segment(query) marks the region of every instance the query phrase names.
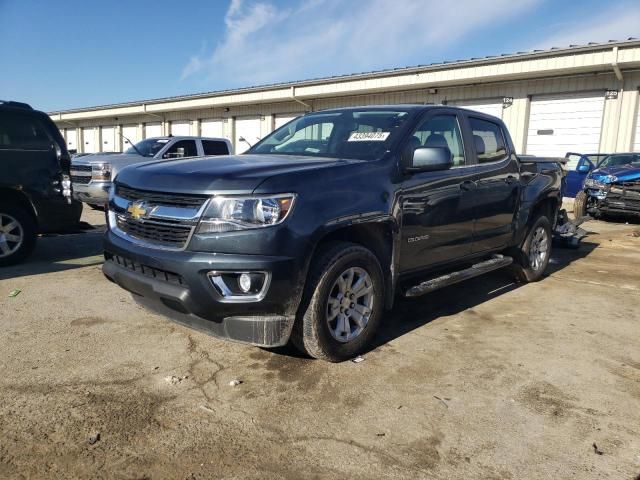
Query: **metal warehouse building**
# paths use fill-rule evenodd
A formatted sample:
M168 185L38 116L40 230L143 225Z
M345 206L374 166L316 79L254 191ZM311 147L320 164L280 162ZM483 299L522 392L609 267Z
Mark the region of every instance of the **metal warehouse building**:
M381 71L119 104L54 112L49 113L63 133L70 149L76 149L80 152L120 151L129 147L124 137L136 142L144 138L170 134L181 135L223 136L232 140L238 153L248 148L242 137L252 144L287 121L305 112L345 106L413 103L458 105L486 112L502 118L510 129L519 153L562 156L570 150L584 153L640 151L639 89L640 85L640 39L535 51Z

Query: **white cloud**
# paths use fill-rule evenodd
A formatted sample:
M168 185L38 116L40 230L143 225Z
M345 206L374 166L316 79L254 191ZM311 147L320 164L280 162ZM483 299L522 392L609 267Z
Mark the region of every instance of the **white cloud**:
M543 49L554 47L566 47L570 45L580 45L592 42L606 42L610 40L625 40L630 37L640 37L640 3L630 3L617 6L614 10L603 4L605 8L604 12L595 12L588 18L576 18L572 23L556 26L555 29L562 29L562 33L554 34L537 44L534 48Z
M418 57L428 60L438 53L467 37L473 32L520 15L541 0L486 0L482 2L475 0L394 0L345 1L341 0L303 0L297 7L279 9L271 0L231 0L225 19L225 33L223 39L212 52L192 56L183 70L182 78L197 78L208 81L216 79L216 84L249 85L361 71L390 66L401 66Z

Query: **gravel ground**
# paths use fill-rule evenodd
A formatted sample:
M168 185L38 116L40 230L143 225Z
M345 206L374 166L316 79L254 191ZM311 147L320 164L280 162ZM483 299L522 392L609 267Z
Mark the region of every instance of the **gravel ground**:
M0 271L0 478L365 479L387 478L426 479L480 478L485 479L640 479L640 238L634 236L640 226L599 222L585 224L591 234L579 251L555 249L549 275L537 284L516 285L501 271L412 301L402 300L387 317L376 347L359 363L330 364L301 357L289 349L271 351L225 342L172 323L138 308L126 292L105 280L101 273L101 212L87 211L84 219L98 228L83 233L42 238L33 257L25 264ZM14 288L22 291L15 298L7 296Z

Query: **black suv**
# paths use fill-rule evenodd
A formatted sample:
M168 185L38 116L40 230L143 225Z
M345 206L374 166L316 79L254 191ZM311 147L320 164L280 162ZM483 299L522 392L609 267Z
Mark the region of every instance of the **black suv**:
M55 124L45 113L34 110L26 103L0 101L0 200L0 266L14 264L25 258L34 248L38 233L60 231L75 225L79 222L83 204L72 200L69 175L70 159L64 140Z

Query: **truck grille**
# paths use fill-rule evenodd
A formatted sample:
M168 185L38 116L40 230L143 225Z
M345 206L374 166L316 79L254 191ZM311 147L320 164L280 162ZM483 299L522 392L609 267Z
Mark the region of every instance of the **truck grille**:
M73 183L87 185L91 180L91 175L92 169L91 165L72 164L70 171L70 178ZM88 175L78 175L78 173L88 173Z
M141 274L145 276L177 285L184 285L184 278L178 274L164 270L159 269L138 263L128 258L105 251L104 256L106 261L112 262L120 266Z
M82 176L70 175L70 178L72 183L81 184L87 184L91 181L91 177L89 176Z
M134 189L120 185L117 185L116 195L126 200L131 201L144 200L150 203L155 204L169 206L193 208L199 209L207 199L206 197L155 192Z
M142 221L136 220L124 214L116 214L116 223L118 228L123 232L137 239L162 246L180 249L184 247L191 233L193 226L192 224L171 223L164 221Z
M139 190L121 185L116 185L114 198L110 206L110 218L116 233L120 233L149 245L164 248L178 250L184 249L198 223L200 211L209 197ZM136 212L136 208L142 209L143 213Z

